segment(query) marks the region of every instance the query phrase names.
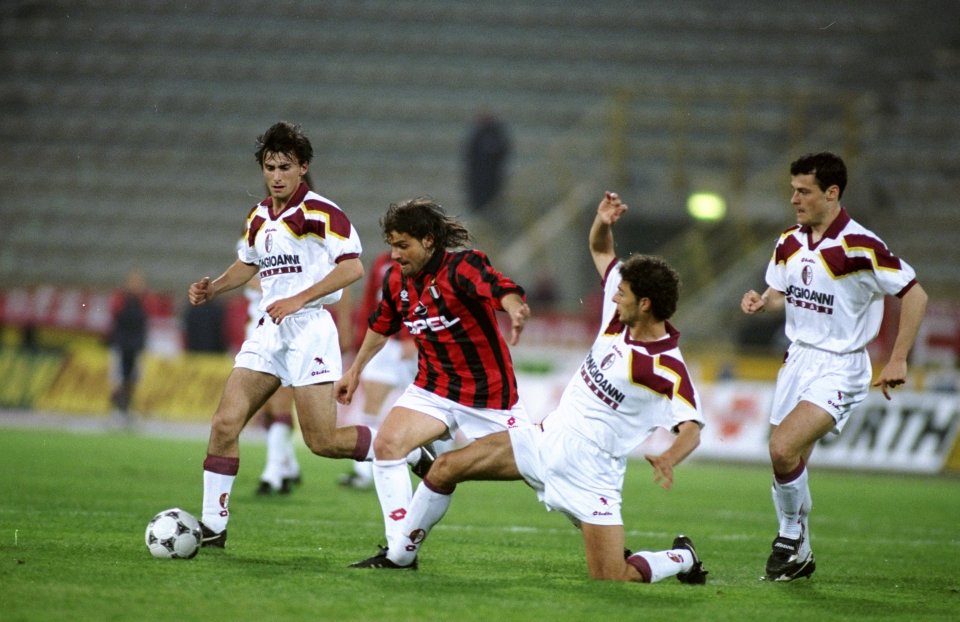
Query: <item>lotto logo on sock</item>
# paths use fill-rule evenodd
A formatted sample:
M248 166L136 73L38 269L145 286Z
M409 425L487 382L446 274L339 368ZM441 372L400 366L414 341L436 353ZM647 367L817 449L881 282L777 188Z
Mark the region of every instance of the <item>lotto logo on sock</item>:
M407 513L405 508L399 508L392 511L389 515L390 519L394 521L402 521L405 517Z

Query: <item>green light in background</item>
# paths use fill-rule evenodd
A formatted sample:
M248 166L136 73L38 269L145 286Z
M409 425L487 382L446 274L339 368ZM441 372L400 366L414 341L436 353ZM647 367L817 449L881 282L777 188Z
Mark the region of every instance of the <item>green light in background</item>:
M687 206L688 212L695 220L714 221L720 220L725 217L726 209L726 204L722 196L714 193L705 192L691 194L687 201Z

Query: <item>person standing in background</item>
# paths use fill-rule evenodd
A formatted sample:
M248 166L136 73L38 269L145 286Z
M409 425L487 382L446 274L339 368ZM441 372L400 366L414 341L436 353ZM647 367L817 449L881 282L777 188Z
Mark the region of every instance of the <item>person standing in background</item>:
M114 387L111 396L111 404L121 415L126 423L130 423L130 407L139 374L140 358L146 346L148 325L148 316L146 304L147 286L145 277L142 271L135 269L128 273L124 288L115 295L111 304L111 312L112 324L109 339L113 360L112 375Z
M507 162L511 151L511 141L505 124L489 111L484 110L479 113L470 129L464 145L464 180L468 204L471 214L495 217L495 208L505 184Z

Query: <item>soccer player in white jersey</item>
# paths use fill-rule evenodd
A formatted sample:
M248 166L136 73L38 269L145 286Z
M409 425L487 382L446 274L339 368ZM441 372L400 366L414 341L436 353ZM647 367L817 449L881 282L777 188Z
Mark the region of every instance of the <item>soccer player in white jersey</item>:
M312 191L304 180L314 151L299 126L279 121L259 137L255 155L270 195L250 210L238 258L216 280L205 277L188 287L189 303L200 305L259 276L262 290L259 319L253 336L243 343L212 421L204 469L202 524L204 546L225 546L229 499L239 466L239 435L248 421L280 385L291 386L303 438L312 453L331 458L372 459L372 432L364 426L337 427L333 383L341 377L342 365L338 331L330 312L323 307L340 299L342 290L363 276L360 240L351 222L336 204Z
M890 400L890 390L906 382L907 360L926 310L927 295L916 280L914 269L890 252L881 239L852 219L840 201L848 179L845 164L838 156L827 152L802 156L790 165L792 202L798 223L781 233L766 272L767 288L762 295L751 289L742 296L741 309L747 314L786 309L785 333L791 343L778 376L770 420L772 428L768 447L773 469L772 495L780 526L764 571L766 580L785 581L811 576L816 568L807 521L812 504L806 467L816 442L830 432L839 434L857 405L863 401L871 385L871 365L866 347L877 336L883 315L883 296L896 296L902 299L898 332L889 360L872 383Z
M393 567L414 568L419 545L448 509L455 485L466 480L525 480L548 509L564 513L582 532L589 575L594 579L652 583L675 575L683 583L704 584L707 575L689 537L679 535L667 551L625 552L625 536L621 514L622 490L628 455L657 428L665 428L676 434L671 446L658 455L645 456L654 470L654 481L669 490L673 482L674 467L697 447L703 422L696 391L677 345L679 334L669 322L678 301L679 276L663 259L637 254L622 262L615 256L612 226L628 208L615 193L607 192L599 205L589 236L589 248L604 285L604 305L599 334L584 361L569 382L557 406L539 425L518 427L486 436L459 450L440 455L416 490L404 527L405 546L387 551Z

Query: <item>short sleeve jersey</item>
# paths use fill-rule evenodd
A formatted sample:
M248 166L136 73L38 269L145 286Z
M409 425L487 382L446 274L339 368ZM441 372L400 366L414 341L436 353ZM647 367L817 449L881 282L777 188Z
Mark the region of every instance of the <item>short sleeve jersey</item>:
M608 269L604 281L604 301L601 329L587 356L566 386L556 410L548 416L548 420L560 423L615 457L624 457L646 439L658 428L673 429L684 421L693 421L703 426L699 397L679 349L679 333L668 321L666 338L649 342L634 341L630 336L628 327L620 321L613 298L621 281L619 261L613 261Z
M252 209L248 216L244 235L237 254L241 261L258 267L262 291L260 306L261 313L274 301L297 294L325 278L339 262L360 256L362 250L359 236L349 219L335 203L311 191L303 182L291 198L287 210L275 217L271 212L272 198L267 198ZM340 299L343 292L339 290L306 305L305 309L318 308L326 304L332 304Z
M390 265L383 283L382 300L367 323L374 332L389 336L406 327L415 340L418 350L418 371L414 385L466 406L506 410L512 408L519 399L511 355L496 320L495 311L502 310L501 297L510 293L524 294L522 288L493 268L485 254L476 250L437 252L418 274L405 278L396 264Z
M836 353L847 353L863 349L878 333L883 315L883 296L888 295L903 296L916 282L913 268L890 252L884 243L874 234L849 217L844 208L817 243L813 243L809 227L796 225L784 231L779 238L766 272L766 281L769 286L785 294L786 308L785 332L790 341Z

